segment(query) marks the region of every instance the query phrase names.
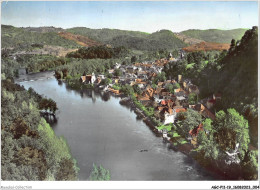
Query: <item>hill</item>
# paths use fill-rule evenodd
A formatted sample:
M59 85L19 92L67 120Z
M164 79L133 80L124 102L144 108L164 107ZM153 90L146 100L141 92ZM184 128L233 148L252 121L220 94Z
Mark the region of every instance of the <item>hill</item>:
M174 33L168 30L162 30L151 34L142 32L112 29L92 29L81 27L67 29L67 31L74 34L79 35L85 36L105 44L110 44L115 47L123 46L127 48L139 50L154 50L165 49L170 50L178 48L186 47L186 44L176 37Z
M258 80L258 46L258 28L253 26L253 29L247 31L242 38L240 43L234 43L231 47L226 57L223 58L221 62L223 66L219 74L219 81L218 90L222 91L229 106L240 108L239 111L247 104L254 104L257 108L258 86L257 82ZM235 97L237 101L233 101ZM234 91L236 95L234 96Z
M98 41L104 43L111 40L116 37L121 36L125 36L143 38L150 34L147 33L135 31L131 31L115 29L106 29L108 28L100 29L92 29L84 27L74 27L76 28L72 28L65 30L70 33L85 36L90 38L93 40Z
M235 43L230 49L227 56L220 62L224 65L220 71L219 76L218 85L216 86L218 91L222 92L223 96L223 104L225 108L233 107L243 113L249 121L251 141L254 146L258 147L258 139L256 134L258 134L258 28L254 27L250 30L246 31L245 35L242 38L240 43Z
M176 49L181 48L186 46L186 44L182 41L176 37L174 33L168 30L160 30L160 31L153 33L152 34L148 36L149 42L150 40L151 45L157 49Z
M225 43L230 43L232 39L239 40L241 39L247 29L242 29L224 30L213 29L205 30L197 30L193 29L191 30L181 31L183 32L179 33L190 37L208 42Z
M211 51L215 50L217 51L228 50L230 48L230 44L226 43L221 43L205 42L201 42L196 44L183 48L182 49L187 52L204 51Z
M20 47L23 49L27 47L29 47L33 44L49 45L66 47L67 48L76 48L80 46L75 42L74 41L65 39L60 36L55 32L47 32L43 33L38 31L42 31L43 30L38 30L36 33L34 28L34 32L27 28L19 28L11 26L5 25L1 25L1 47L4 48L13 48Z
M57 28L52 26L48 27L47 26L45 27L27 27L23 28L22 26L22 29L26 30L24 31L35 32L44 33L53 32L61 32L65 30L61 28Z

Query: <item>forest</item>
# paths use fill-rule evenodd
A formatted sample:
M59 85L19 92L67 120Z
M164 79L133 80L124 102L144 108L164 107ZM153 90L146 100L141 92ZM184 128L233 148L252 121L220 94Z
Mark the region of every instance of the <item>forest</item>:
M25 180L35 181L42 180L77 180L77 174L79 169L76 165L76 160L72 158L69 148L65 139L61 137L56 136L53 130L47 122L40 116L39 109L50 110L54 113L57 109L56 103L49 99L43 98L31 89L27 91L21 86L14 84L11 80L2 80L1 89L1 101L2 105L1 114L1 137L2 141L1 146L1 172L2 180L14 180L18 181Z

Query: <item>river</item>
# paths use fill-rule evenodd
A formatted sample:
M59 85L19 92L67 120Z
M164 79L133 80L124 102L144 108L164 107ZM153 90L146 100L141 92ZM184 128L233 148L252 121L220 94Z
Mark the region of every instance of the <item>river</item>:
M25 77L27 81L16 81L27 89L31 87L38 93L56 101L59 109L56 113L57 117L57 122L51 125L57 135L65 137L71 150L72 156L76 159L80 169L79 174L79 180L86 180L90 174L93 164L101 165L105 168L110 170L111 176L111 180L140 180L144 181L149 180L220 180L219 177L205 170L192 159L180 152L169 149L168 144L163 142L162 138L155 135L143 121L136 119L136 114L128 108L119 104L120 99L112 96L91 91L80 92L68 89L65 84L50 76L50 71L44 74L34 75ZM141 149L147 149L147 152L140 152Z

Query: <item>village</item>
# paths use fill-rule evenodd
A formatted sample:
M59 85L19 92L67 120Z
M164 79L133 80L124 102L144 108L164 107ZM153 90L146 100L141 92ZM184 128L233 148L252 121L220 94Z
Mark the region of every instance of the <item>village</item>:
M123 65L116 63L113 69L108 71L113 77L109 84L105 85L102 85L102 81L106 79L105 75L96 75L93 73L90 75L84 75L80 77L83 84L92 85L99 88L103 91L110 92L117 96L125 95L121 91L120 86L129 85L138 90L138 93L134 92L134 97L141 105L141 109L136 106L136 113L140 116L147 119L149 117L142 108L151 110L153 111L152 117L159 122L159 126L155 126L156 131L162 134L163 138L168 141L172 141L172 139L182 139L173 144L188 144L190 148L189 149L197 147L197 136L199 132L204 130L202 123L190 130L188 134L184 137L182 137L175 132L171 131L172 126L176 125L178 121L178 114L186 112L188 109L192 109L200 113L203 118L210 118L211 120L215 120L214 107L217 102L221 100L221 94L219 93L212 94L212 96L198 101L199 92L199 87L195 85L187 78L185 78L181 75L176 76L176 79L171 79L162 81L158 80L156 84L153 83L157 76L161 74L165 64L171 64L184 57L184 52L180 51L179 54L179 58L174 58L170 52L168 57L159 60L146 62L136 63L132 65ZM129 102L132 98L129 96L122 98L121 102ZM120 76L118 76L118 72L120 72ZM191 100L192 97L195 100Z

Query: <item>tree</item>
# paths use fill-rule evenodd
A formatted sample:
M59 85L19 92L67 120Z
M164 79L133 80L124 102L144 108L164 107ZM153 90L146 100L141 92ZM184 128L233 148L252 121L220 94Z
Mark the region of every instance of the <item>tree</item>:
M236 43L235 39L232 39L231 42L230 46L229 53L231 53L235 50L236 44Z
M137 57L136 56L132 56L131 59L131 63L135 63L137 61Z
M188 109L184 114L185 119L182 121L177 122L179 123L181 129L181 133L185 136L187 136L190 130L193 129L193 128L198 126L202 121L201 115L198 112L191 109Z
M180 88L180 84L176 82L176 83L173 84L173 89L179 89Z
M122 75L122 71L119 69L115 69L114 74L116 76L121 76Z
M73 160L69 159L64 159L60 162L59 166L56 176L56 180L61 181L61 180L64 181L72 181L77 180L77 169L75 169L75 163L74 165Z
M142 92L142 91L136 83L134 86L133 84L133 88L136 93L140 95Z
M101 85L108 85L112 83L112 79L108 78L106 78L101 81Z
M166 76L165 72L161 72L161 73L157 75L153 81L154 84L157 84L159 82L164 82L166 80Z
M244 179L251 180L257 180L258 178L258 151L256 150L252 151L250 151L246 154L244 159L242 163L242 167L243 175Z
M212 124L212 120L208 118L204 120L203 123L203 128L206 132L211 133L213 133L214 132Z
M205 132L201 131L200 131L198 136L198 140L199 144L198 151L200 151L202 154L203 152L204 158L208 158L212 160L217 160L217 159L219 155L219 150L217 145L216 142L215 142L212 134L206 135Z
M122 92L127 95L133 95L134 94L134 90L132 86L128 85L123 85L121 89Z
M165 90L166 88L169 92L174 93L174 89L172 84L168 84L165 86Z
M110 180L110 174L109 170L107 170L100 165L101 166L95 166L97 165L93 164L93 168L91 174L89 178L89 180L94 181L106 181Z
M188 97L188 101L190 105L195 105L196 104L198 100L197 99L197 95L194 93L190 93Z
M250 141L249 137L248 122L244 117L239 114L236 110L232 108L227 110L227 114L226 114L222 111L221 111L216 114L216 122L214 123L219 122L215 125L217 125L216 130L216 139L222 150L225 151L234 150L236 144L239 143L239 147L238 149L240 158L243 159L248 149L248 145Z

